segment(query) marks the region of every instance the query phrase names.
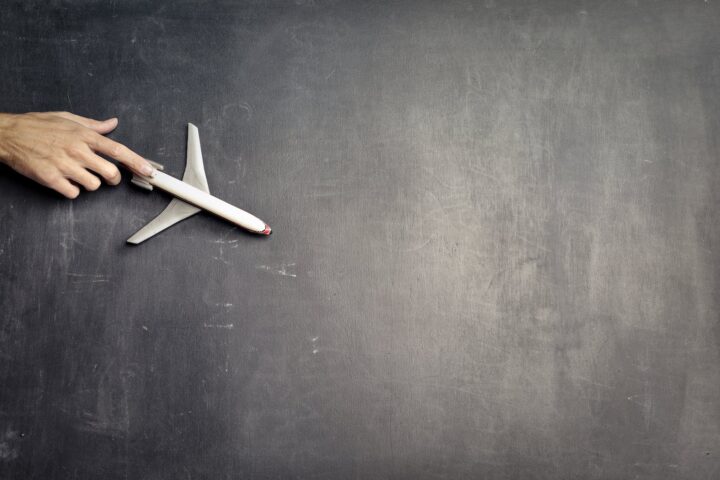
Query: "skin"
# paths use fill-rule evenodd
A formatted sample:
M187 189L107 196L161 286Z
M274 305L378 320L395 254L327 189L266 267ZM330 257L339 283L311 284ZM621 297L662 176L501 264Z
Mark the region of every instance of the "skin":
M117 118L99 121L64 112L46 112L42 113L8 114L0 113L0 160L19 173L72 199L80 194L80 186L89 191L97 190L101 184L101 177L108 185L116 185L122 180L118 167L98 154L112 158L132 171L150 177L154 170L142 157L123 145L103 136L115 129L118 123Z

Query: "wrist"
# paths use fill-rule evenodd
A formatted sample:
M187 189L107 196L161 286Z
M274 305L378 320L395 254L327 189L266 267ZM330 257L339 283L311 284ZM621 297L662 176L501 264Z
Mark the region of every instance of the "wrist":
M4 113L0 113L0 163L8 163L9 159L8 145L9 137L9 132L12 126L13 122L13 117L16 115Z

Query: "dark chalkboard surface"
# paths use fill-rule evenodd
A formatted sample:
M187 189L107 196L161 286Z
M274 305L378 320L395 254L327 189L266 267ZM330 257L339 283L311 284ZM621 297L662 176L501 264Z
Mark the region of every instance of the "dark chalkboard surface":
M198 125L210 189L218 196L265 219L275 230L271 238L255 237L204 213L185 221L136 248L124 241L166 206L169 196L137 190L128 182L68 201L2 167L0 182L0 479L243 479L247 478L720 479L720 3L714 0L522 1L63 1L5 1L0 11L0 111L66 110L94 118L120 117L114 137L179 177L184 169L186 122Z

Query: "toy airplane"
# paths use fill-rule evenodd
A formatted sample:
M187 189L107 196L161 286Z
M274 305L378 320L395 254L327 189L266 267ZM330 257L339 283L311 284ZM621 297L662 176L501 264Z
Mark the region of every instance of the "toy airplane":
M165 191L175 196L164 210L154 219L126 241L132 244L138 244L173 225L199 212L203 209L215 214L253 233L269 235L273 232L265 222L250 214L211 195L204 170L198 130L194 124L188 124L186 167L181 181L162 172L163 166L150 161L157 170L151 176L133 175L132 183L144 189L151 190L156 187Z

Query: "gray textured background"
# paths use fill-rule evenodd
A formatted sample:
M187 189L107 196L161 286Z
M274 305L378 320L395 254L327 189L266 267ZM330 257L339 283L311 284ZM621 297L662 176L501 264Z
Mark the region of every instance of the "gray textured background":
M463 1L349 2L314 0L233 2L54 1L5 2L0 13L0 111L65 110L97 118L119 115L121 125L111 136L180 175L184 166L186 121L198 124L212 193L264 218L276 232L269 239L254 237L206 215L196 216L134 249L123 241L161 210L169 198L124 184L69 201L0 168L0 477L12 479L468 478L489 479L714 479L720 477L720 213L720 4L716 1Z

